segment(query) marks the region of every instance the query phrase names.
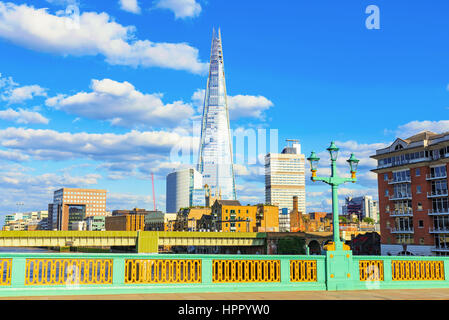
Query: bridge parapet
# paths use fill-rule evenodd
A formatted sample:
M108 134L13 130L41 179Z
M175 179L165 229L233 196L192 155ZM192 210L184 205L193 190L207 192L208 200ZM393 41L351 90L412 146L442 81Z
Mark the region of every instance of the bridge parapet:
M248 292L273 291L350 290L433 288L449 288L449 258L437 257L352 256L351 251L345 251L345 256L339 258L345 267L338 266L339 261L332 250L323 255L185 255L163 254L120 254L30 253L1 253L0 258L0 296L75 295L195 292Z

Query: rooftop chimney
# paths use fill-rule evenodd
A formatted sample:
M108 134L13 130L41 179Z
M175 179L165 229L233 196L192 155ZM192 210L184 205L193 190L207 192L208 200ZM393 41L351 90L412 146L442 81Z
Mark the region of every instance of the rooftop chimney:
M298 212L298 196L294 196L293 199L293 210L294 212Z

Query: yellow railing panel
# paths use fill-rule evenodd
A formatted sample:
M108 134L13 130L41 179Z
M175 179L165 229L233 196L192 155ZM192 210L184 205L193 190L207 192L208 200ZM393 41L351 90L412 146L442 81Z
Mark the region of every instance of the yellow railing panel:
M127 259L125 262L125 283L128 284L164 283L201 283L201 259Z
M290 282L317 282L317 265L316 261L302 260L290 260Z
M280 282L280 260L213 260L212 265L212 281L216 283L236 283L259 282Z
M0 286L4 286L11 285L11 275L12 263L12 259L0 259Z
M384 279L384 272L383 267L384 269L383 261L381 260L362 260L360 261L359 262L359 277L360 281L383 281Z
M392 271L392 280L397 281L405 281L428 280L445 280L444 269L444 261L432 261L396 260L391 261Z
M25 285L66 285L99 284L112 284L112 259L26 259L26 266Z

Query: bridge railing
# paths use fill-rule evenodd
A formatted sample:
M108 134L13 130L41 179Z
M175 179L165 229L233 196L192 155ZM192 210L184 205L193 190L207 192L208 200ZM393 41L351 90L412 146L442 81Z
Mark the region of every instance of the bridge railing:
M433 256L353 256L353 273L360 275L354 285L354 289L393 289L444 288L449 288L449 257Z
M352 256L346 253L342 262L348 269L336 267L331 265L336 258L329 255L197 255L152 254L99 254L59 253L1 253L0 258L0 296L73 295L92 295L190 292L238 292L283 291L337 290L343 289L366 290L378 289L449 288L449 257ZM340 281L336 286L332 286L332 281Z
M163 254L107 254L51 253L1 253L0 258L0 296L68 295L156 293L191 292L227 292L325 290L325 256L253 255L185 255Z

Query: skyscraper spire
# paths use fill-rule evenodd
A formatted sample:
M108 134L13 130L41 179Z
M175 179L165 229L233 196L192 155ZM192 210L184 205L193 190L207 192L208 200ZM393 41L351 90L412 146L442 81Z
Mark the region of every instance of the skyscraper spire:
M210 67L205 97L202 122L201 135L198 163L198 171L203 174L203 183L209 185L211 190L211 194L217 196L221 190L222 200L236 200L235 183L233 164L232 141L230 133L229 114L227 100L222 45L220 28L216 37L214 28L211 50Z

